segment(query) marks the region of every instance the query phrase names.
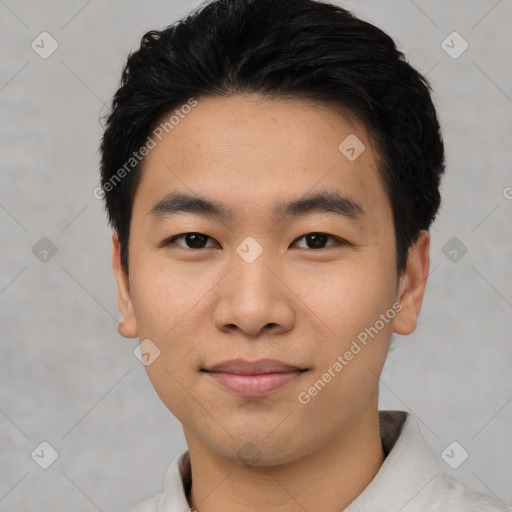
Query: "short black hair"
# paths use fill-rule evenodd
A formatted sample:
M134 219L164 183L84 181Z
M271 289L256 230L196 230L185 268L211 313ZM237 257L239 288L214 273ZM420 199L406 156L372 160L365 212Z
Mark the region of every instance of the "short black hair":
M392 207L396 241L398 275L405 269L408 251L422 230L428 230L440 207L439 186L445 163L444 146L428 80L410 65L391 37L375 26L358 18L339 6L315 0L216 0L202 5L183 19L160 31L151 30L142 37L140 48L129 55L107 119L101 145L101 196L105 198L108 217L120 240L122 265L128 272L128 244L133 201L139 180L142 161L141 150L149 141L148 137L165 115L202 97L254 93L273 99L286 98L310 100L341 106L363 123L377 151L379 171Z

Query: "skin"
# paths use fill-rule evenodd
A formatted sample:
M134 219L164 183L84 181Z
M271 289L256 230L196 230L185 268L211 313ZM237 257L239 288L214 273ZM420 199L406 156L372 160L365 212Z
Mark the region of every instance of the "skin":
M363 125L334 109L302 100L263 99L254 95L237 95L225 98L205 98L147 155L134 201L129 246L129 274L121 267L119 240L113 235L113 265L118 287L118 303L123 316L118 330L124 337L150 338L162 353L146 370L161 400L182 423L191 458L193 484L188 502L200 512L279 510L285 512L299 510L337 512L354 500L374 478L384 460L378 421L378 381L393 332L406 335L415 329L423 298L429 266L429 234L423 230L409 253L406 269L399 278L396 273L395 240L391 206L377 170L377 155ZM237 357L253 361L262 358L276 359L308 370L264 398L245 398L226 389L200 369ZM364 209L364 216L355 220L330 213L283 217L277 224L270 215L277 202L295 200L309 193L334 191L349 197ZM358 334L374 324L397 301L403 309L305 406L297 400L298 393L308 390L349 347ZM150 210L168 193L178 191L219 201L233 210L232 218L222 220L185 212L154 219ZM355 134L367 147L355 161L349 161L337 147L350 134ZM264 251L249 265L235 250L248 235L256 240ZM183 237L167 246L161 244L172 236L192 232L207 235L206 248L191 248ZM322 232L333 236L319 250L303 236ZM245 464L238 452L246 446L258 453L252 464ZM349 243L336 244L337 237Z

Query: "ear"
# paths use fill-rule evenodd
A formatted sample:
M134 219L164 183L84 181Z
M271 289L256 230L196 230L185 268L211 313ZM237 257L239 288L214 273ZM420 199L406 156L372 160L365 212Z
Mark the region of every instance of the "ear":
M402 305L402 308L394 320L393 329L395 333L402 335L407 335L411 333L415 330L420 312L428 276L430 264L429 252L430 244L430 236L427 231L421 230L417 240L409 250L405 269L399 280L398 293L397 301Z
M118 326L118 332L124 337L129 338L133 338L137 337L137 324L130 293L129 278L121 262L121 247L117 232L114 232L112 238L113 244L112 261L112 265L117 285L118 297L118 306L122 315L122 319Z

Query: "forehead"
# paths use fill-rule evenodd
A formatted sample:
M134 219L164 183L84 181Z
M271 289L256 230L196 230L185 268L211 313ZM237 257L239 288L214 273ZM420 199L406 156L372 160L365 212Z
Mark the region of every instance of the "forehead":
M389 209L388 201L381 182L371 141L363 125L353 118L349 118L330 106L299 100L265 99L255 95L236 95L228 97L211 97L198 100L197 105L160 135L161 141L154 137L156 145L145 158L135 202L144 204L147 212L167 194L175 190L187 191L192 195L214 198L230 206L235 213L245 211L250 206L253 212L267 210L269 215L275 213L275 204L285 198L293 199L319 190L326 191L332 190L350 198L367 209Z

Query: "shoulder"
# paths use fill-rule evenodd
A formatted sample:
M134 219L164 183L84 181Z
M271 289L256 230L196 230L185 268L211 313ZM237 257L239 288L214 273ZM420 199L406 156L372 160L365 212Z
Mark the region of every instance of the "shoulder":
M189 454L188 450L181 450L175 457L168 469L164 481L164 491L153 497L145 500L132 508L124 510L123 512L146 512L181 511L190 512L190 507L187 501L186 494L186 488L191 486L187 482L191 481L191 471Z
M431 483L431 491L425 494L422 501L420 493L419 499L414 506L419 506L418 510L431 511L435 511L440 510L448 512L510 512L512 509L507 506L504 502L466 487L460 482L445 473L441 473L436 476Z
M374 479L357 499L348 507L347 512L367 512L375 510L389 511L416 512L507 512L512 511L503 501L470 489L446 473L445 468L425 440L415 419L408 413L400 411L380 411L379 415L382 443L387 456Z
M153 497L145 500L134 507L129 509L126 509L122 512L157 512L159 504L162 498L163 492Z

